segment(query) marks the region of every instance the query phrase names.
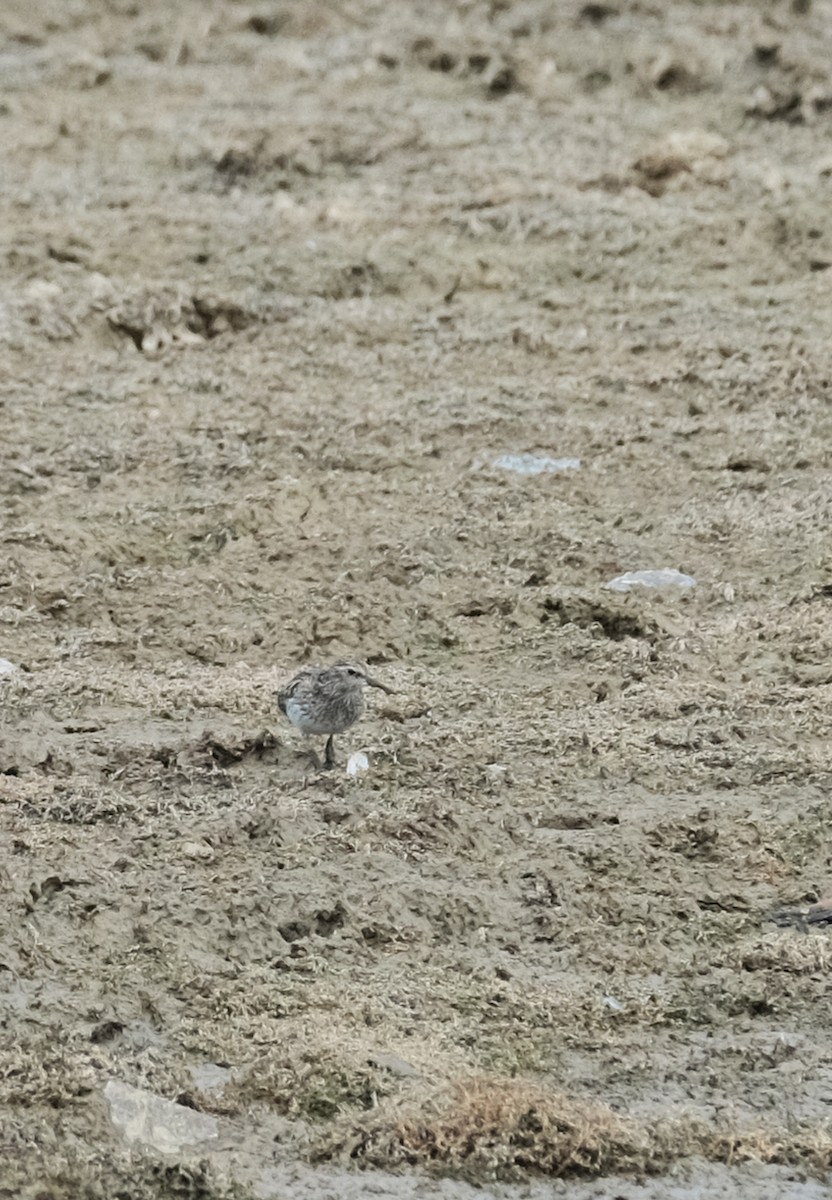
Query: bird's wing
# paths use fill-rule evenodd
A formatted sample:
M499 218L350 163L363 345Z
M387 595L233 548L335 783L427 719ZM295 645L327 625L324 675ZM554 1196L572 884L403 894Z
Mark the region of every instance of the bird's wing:
M286 716L288 700L292 698L308 676L308 672L302 669L288 684L277 693L277 698L278 708Z

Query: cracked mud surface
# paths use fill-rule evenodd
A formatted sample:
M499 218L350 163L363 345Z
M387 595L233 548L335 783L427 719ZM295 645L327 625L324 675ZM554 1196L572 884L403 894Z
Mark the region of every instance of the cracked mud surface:
M279 1196L502 1197L821 1196L832 1159L832 1038L826 1018L832 926L807 910L832 892L828 835L832 629L829 271L832 267L832 5L791 3L415 3L195 4L11 1L2 7L0 421L4 442L0 584L0 667L0 867L6 916L0 935L0 1195L50 1197ZM368 753L369 773L316 775L274 706L274 691L301 662L360 656L393 688L337 746ZM114 1079L216 1118L217 1139L166 1156L114 1127L103 1090ZM686 593L606 590L614 575L670 566L698 580ZM493 465L502 454L581 459L581 468L521 475Z

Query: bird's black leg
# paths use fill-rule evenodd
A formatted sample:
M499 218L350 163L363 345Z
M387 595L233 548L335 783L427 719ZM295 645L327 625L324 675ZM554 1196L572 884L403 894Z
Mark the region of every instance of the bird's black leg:
M325 769L331 769L335 765L334 742L334 735L330 735L326 743L324 765Z

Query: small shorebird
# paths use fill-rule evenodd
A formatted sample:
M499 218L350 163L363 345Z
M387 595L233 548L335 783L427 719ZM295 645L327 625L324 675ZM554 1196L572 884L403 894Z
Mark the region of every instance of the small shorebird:
M392 689L370 676L358 666L350 663L339 663L330 667L306 667L301 669L288 684L276 694L279 709L304 736L327 735L324 767L334 767L334 735L344 732L360 719L365 709L364 686L369 685L392 695Z

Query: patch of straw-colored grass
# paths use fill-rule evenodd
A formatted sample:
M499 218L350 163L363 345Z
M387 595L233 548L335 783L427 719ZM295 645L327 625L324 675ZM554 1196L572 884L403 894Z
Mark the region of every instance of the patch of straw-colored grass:
M356 1161L372 1166L417 1165L477 1178L511 1178L533 1173L552 1175L601 1175L612 1172L639 1172L658 1169L669 1160L666 1150L649 1128L619 1115L603 1103L570 1098L527 1081L474 1078L458 1084L449 1102L435 1111L426 1110L414 1116L369 1125L344 1140L339 1147L319 1148L318 1158L331 1157L341 1149Z
M328 1130L311 1149L314 1160L347 1159L364 1166L390 1168L406 1166L477 1181L522 1179L531 1175L574 1176L640 1175L665 1171L673 1164L693 1155L726 1165L750 1161L801 1166L820 1175L832 1169L832 1129L829 1122L791 1129L716 1126L689 1115L650 1121L619 1114L603 1102L571 1097L528 1080L477 1077L458 1083L444 1102L433 1100L413 1114L368 1117L362 1124Z
M729 959L732 964L748 972L784 972L789 974L806 975L828 972L832 966L832 945L825 933L809 934L798 931L788 931L781 933L765 933L742 941L730 951Z

